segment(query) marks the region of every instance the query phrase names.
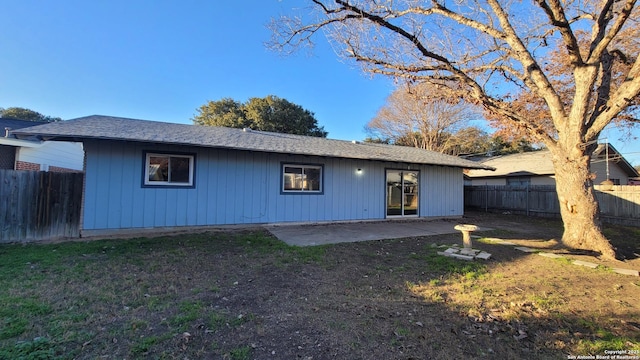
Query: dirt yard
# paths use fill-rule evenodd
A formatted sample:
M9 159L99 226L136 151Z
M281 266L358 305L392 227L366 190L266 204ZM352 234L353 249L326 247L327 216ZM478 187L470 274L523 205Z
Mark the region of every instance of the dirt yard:
M460 234L342 244L304 248L288 247L265 232L219 232L150 239L114 240L32 246L0 246L0 358L51 359L108 359L139 358L186 359L566 359L570 356L620 354L640 358L640 278L611 272L611 267L640 270L640 229L607 226L606 233L628 260L621 262L605 262L586 254L567 251L557 243L563 227L558 221L507 215L472 214L462 221L496 229L474 238L474 247L492 253L490 260L469 262L442 257L438 246L461 243ZM552 259L490 242L496 238L562 255L562 259ZM596 269L571 264L573 258L600 264Z

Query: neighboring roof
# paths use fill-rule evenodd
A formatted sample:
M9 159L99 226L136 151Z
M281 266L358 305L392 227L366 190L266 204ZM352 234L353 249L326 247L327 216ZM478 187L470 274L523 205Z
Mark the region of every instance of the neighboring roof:
M479 161L485 165L490 166L496 169L495 171L477 170L470 170L466 175L471 178L524 176L547 176L555 174L551 155L548 150L541 150L537 151L492 157ZM639 176L637 170L631 166L613 146L608 143L608 158L610 162L615 163L630 177L635 177ZM592 162L606 161L605 148L607 147L603 144L599 144L597 148L593 153Z
M5 137L5 130L8 129L9 131L23 128L36 126L44 124L43 122L38 122L22 120L11 118L4 118L0 117L0 129L2 132L1 136Z
M541 150L537 151L491 157L481 161L482 164L495 168L495 171L479 170L470 170L466 175L471 178L494 177L519 176L543 176L552 175L555 173L550 152L547 150Z
M2 131L0 138L0 144L5 145L15 146L30 147L37 146L37 143L39 140L32 136L21 140L16 140L15 136L10 132L13 130L36 126L44 124L43 122L39 122L22 120L13 118L0 118L0 131ZM9 132L7 135L7 129ZM35 141L36 143L32 143Z
M610 144L599 144L596 150L594 151L592 159L592 163L596 162L600 162L609 161L610 163L614 163L627 174L627 176L631 178L640 176L639 172Z
M426 150L408 147L347 141L296 135L230 128L169 123L96 115L64 121L56 122L12 132L19 137L38 135L44 140L79 141L90 139L158 143L266 152L357 159L436 165L473 169L492 169L489 166L460 158Z

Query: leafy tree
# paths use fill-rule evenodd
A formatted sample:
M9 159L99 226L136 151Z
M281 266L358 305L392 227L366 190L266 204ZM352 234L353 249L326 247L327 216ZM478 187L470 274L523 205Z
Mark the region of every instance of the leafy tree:
M388 139L392 144L410 146L443 153L457 154L455 141L458 137L452 136L459 130L467 126L470 121L479 117L479 111L472 105L458 99L454 101L438 92L438 88L430 87L427 83L409 86L400 86L387 98L386 102L379 110L374 118L366 125L365 130L374 137L382 139Z
M449 142L452 144L453 150L449 152L453 155L467 155L488 153L490 150L490 135L485 131L480 128L471 126L472 127L466 127L453 134L453 139Z
M489 135L483 130L477 127L472 126L459 129L455 133L443 132L439 134L437 147L434 151L456 156L474 154L483 154L490 153L492 149ZM402 146L416 147L422 140L423 135L418 132L413 132L392 138L375 136L365 138L365 142L397 145Z
M503 155L526 152L536 151L542 149L539 147L537 147L531 144L526 137L521 137L517 139L509 140L505 140L503 136L504 135L494 134L491 138L489 142L489 148L487 152L492 156Z
M224 98L218 101L210 101L197 109L198 113L192 120L197 124L201 125L218 126L241 128L248 127L250 124L246 118L242 108L242 104L230 98Z
M326 137L327 133L323 127L319 127L313 113L299 106L276 96L270 95L264 98L250 98L245 104L229 98L224 98L218 101L211 101L197 109L198 113L192 120L198 125L221 126L240 128L247 127L256 130L303 135L319 137Z
M452 100L443 94L438 92L439 88L432 88L424 84L407 86L400 86L391 94L372 120L364 127L369 136L365 141L415 147L452 155L485 154L500 155L537 150L525 137L502 129L490 136L486 131L474 126L469 126L470 121L480 117L480 111L473 105L458 99Z
M367 136L363 141L367 143L380 144L384 144L388 145L391 144L391 140L387 138L381 138L376 136L372 137L371 136ZM367 130L365 127L365 131Z
M562 241L566 246L597 251L607 258L615 258L615 250L602 233L598 206L593 188L590 164L592 151L602 130L615 119L635 120L634 113L640 100L640 64L638 49L640 11L635 0L536 1L476 0L418 2L411 0L384 2L365 0L307 0L313 10L272 21L274 36L273 46L289 51L311 43L315 33L327 34L339 54L360 64L366 72L386 75L411 82L416 81L443 87L453 99L463 98L481 106L488 112L521 129L534 141L543 143L550 151L553 159L564 230Z
M11 107L7 108L0 108L0 118L11 118L28 121L41 122L50 122L61 121L62 119L58 117L53 117L44 115L40 113L26 108L16 107Z

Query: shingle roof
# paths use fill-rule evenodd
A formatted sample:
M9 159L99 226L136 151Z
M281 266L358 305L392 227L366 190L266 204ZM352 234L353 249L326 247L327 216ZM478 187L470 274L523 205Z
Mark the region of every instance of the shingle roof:
M39 122L22 120L13 118L4 118L0 117L0 127L3 131L5 128L9 128L11 130L19 129L29 127L37 126L43 124L43 122Z
M492 157L481 161L482 164L495 168L495 171L490 171L478 169L470 170L466 175L471 178L495 177L514 176L539 176L554 175L555 171L550 150L544 150ZM638 173L611 144L608 144L609 152L609 161L614 162L630 177L638 176ZM593 154L592 162L605 160L605 144L599 144Z
M10 131L24 128L36 126L43 124L43 122L39 122L23 120L12 118L0 118L0 131L3 131L1 136L5 136L5 130L7 129ZM26 138L23 140L35 140L32 138ZM14 137L11 133L8 137L12 138Z
M495 168L495 171L479 170L470 170L466 175L471 178L488 177L520 176L525 175L551 175L555 174L550 152L547 150L539 150L541 151L528 152L492 157L480 162L483 164Z
M474 169L492 169L485 165L460 158L415 148L380 144L362 143L354 143L349 141L249 130L231 128L169 123L96 115L47 124L13 132L18 136L28 136L37 135L47 140L80 141L86 139L103 139L121 141L160 143L266 152L320 156L437 165Z

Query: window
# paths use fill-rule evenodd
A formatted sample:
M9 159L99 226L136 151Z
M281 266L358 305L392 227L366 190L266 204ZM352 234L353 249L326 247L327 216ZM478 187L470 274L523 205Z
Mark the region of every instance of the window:
M322 166L318 165L307 165L287 164L283 164L282 191L284 193L322 193L323 190L322 185Z
M145 162L144 185L149 186L169 186L194 187L194 172L195 156L182 154L163 154L146 152L145 155Z

